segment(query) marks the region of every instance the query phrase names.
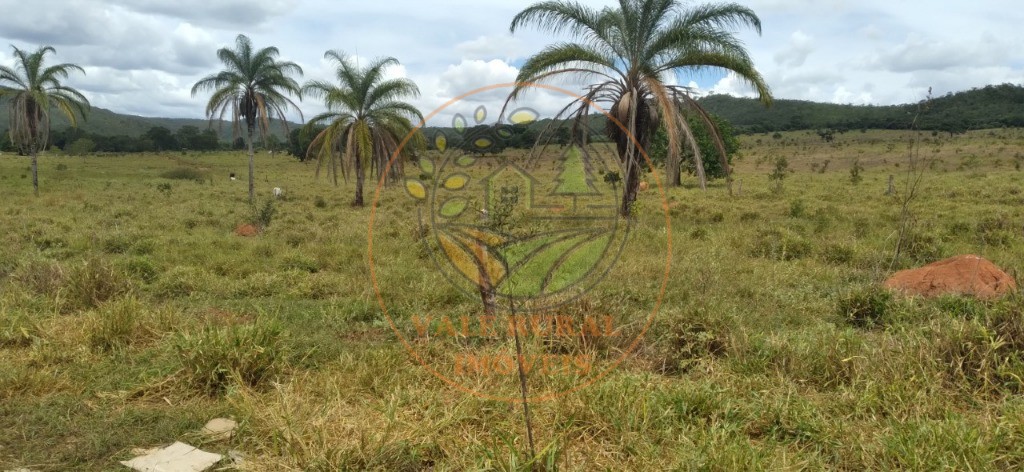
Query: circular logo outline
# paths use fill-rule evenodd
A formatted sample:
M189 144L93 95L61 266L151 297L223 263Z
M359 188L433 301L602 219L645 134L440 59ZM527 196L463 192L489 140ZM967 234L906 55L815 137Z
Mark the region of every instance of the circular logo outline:
M456 390L479 398L510 403L524 403L522 397L504 397L475 390L439 372L424 359L403 334L390 314L379 285L373 252L375 223L381 195L392 166L413 136L425 126L427 121L453 105L468 97L501 88L524 87L538 88L563 94L585 103L602 114L621 129L644 158L649 168L654 167L647 152L621 122L593 101L562 88L545 84L526 82L509 82L480 87L452 98L427 115L401 142L388 161L387 166L379 177L371 205L367 237L367 258L372 286L381 309L390 326L407 351L418 363L435 377ZM671 269L672 247L671 217L668 206L667 192L657 172L652 172L653 179L658 187L665 217L666 251L664 274L654 305L641 330L619 356L612 360L610 365L571 388L538 396L529 396L524 400L529 403L537 403L557 399L579 391L602 379L624 362L627 357L634 353L650 328L662 305L667 288Z

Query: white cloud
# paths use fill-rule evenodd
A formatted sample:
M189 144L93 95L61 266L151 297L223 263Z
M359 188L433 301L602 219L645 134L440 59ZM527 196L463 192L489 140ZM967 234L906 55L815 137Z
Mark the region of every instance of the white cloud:
M49 60L82 64L89 75L71 77L68 84L80 87L95 105L117 111L157 116L202 117L205 97L190 98L189 90L197 79L220 69L215 50L234 45L235 34L248 34L257 47L278 46L283 59L298 62L307 72L303 79L334 80L333 67L321 61L325 49L339 49L362 58L393 55L403 63L389 73L415 80L423 94L412 102L427 113L458 95L482 86L514 80L522 59L561 38L527 28L511 36L507 31L512 15L537 0L486 1L454 0L440 4L407 0L380 2L344 2L321 0L0 0L0 42L31 49L43 44L56 46L58 54ZM931 86L937 94L1001 82L1024 83L1024 40L1018 0L988 0L966 3L877 0L744 0L762 19L763 37L745 30L738 33L777 98L876 104L917 102ZM714 73L702 76L680 75L669 80L721 93L752 97L753 91L735 76ZM516 106L530 106L543 113L557 111L569 98L553 92L535 90L525 94ZM493 108L503 100L502 90L473 98ZM550 83L578 92L579 81L571 78ZM314 102L301 104L306 118L323 108ZM612 0L582 0L596 7L612 4ZM13 64L10 54L0 51L0 64Z

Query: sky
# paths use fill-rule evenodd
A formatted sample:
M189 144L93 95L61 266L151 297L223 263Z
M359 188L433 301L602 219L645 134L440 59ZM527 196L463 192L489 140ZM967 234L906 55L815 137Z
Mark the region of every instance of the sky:
M256 47L277 46L283 59L297 62L306 72L300 82L312 79L333 80L333 65L322 58L327 49L339 50L363 60L392 55L402 64L389 70L387 75L412 79L421 89L421 96L411 100L436 125L447 125L456 111L468 115L481 104L496 114L508 89L495 89L446 105L454 98L482 87L514 81L522 61L545 46L565 38L528 28L509 34L509 20L534 0L446 0L440 3L408 0L0 0L0 43L30 49L49 44L58 50L50 61L79 63L87 73L70 76L66 83L82 91L94 106L140 116L202 118L207 94L192 97L189 90L197 80L220 69L215 50L233 44L238 33L249 35ZM748 29L736 31L777 98L878 105L917 102L932 88L934 96L999 83L1024 84L1024 11L1017 0L978 0L971 2L924 0L740 0L760 16L763 28L761 36ZM731 75L711 70L696 76L679 76L675 82L692 86L697 92L752 96L754 92ZM569 100L568 95L549 90L533 90L515 104L549 116ZM305 119L324 110L314 99L300 103ZM14 65L10 47L0 50L0 64ZM551 84L578 91L579 85L562 81ZM599 7L615 2L584 0L584 4Z

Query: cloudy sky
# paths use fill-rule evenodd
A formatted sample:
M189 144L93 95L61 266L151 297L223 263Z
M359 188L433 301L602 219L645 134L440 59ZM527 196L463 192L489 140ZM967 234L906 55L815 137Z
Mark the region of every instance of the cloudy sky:
M512 81L524 59L556 38L531 30L508 34L509 19L534 0L449 0L434 2L403 0L363 1L317 0L0 0L0 42L31 49L44 44L57 48L56 61L80 63L88 73L67 81L82 91L94 105L118 112L146 116L201 117L206 96L190 97L190 89L197 79L219 69L215 50L233 44L236 34L247 33L258 47L277 45L284 59L295 61L305 69L305 78L331 79L331 65L321 60L326 49L338 49L359 57L395 56L402 63L389 74L411 78L421 87L422 97L412 101L427 114L457 96L483 86ZM978 0L971 2L911 0L745 0L763 20L763 36L745 30L739 34L777 97L843 103L893 104L919 101L931 86L936 95L995 83L1024 84L1024 16L1018 0ZM677 79L702 91L750 96L751 91L728 75L714 72ZM565 100L557 94L538 92L525 97L521 104L548 114ZM474 97L475 101L499 106L502 90ZM308 100L301 107L307 117L323 109ZM0 64L13 65L9 48L0 53ZM431 124L450 120L450 113L440 113ZM585 0L599 7L611 1Z

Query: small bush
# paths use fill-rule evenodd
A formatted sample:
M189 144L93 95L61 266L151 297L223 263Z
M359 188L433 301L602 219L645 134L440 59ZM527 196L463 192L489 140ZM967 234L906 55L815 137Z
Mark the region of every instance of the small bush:
M789 215L794 218L799 218L804 216L806 212L806 206L803 200L798 199L791 202L790 206Z
M262 230L266 229L270 224L276 212L276 208L273 199L267 199L262 206L258 207L254 204L251 209L251 213L250 220L251 224Z
M153 260L147 256L135 256L122 261L119 265L126 275L132 278L147 283L151 283L155 281L159 274L159 269Z
M124 274L117 270L105 259L93 258L84 261L79 265L72 268L67 276L65 307L71 309L91 309L126 292L130 287Z
M0 348L11 347L27 347L32 345L41 335L41 330L38 324L26 314L22 312L12 312L7 310L6 307L0 307Z
M799 259L805 257L811 253L812 247L810 242L795 234L787 230L777 229L767 229L758 232L752 251L753 256L776 260L790 260Z
M31 258L21 263L13 272L12 279L25 289L38 295L55 296L64 285L66 278L64 270L58 262L46 259Z
M160 177L173 180L190 180L202 183L206 181L207 177L206 173L196 169L187 167L181 167L161 173Z
M853 261L855 254L854 249L846 245L839 243L826 243L822 248L819 253L822 260L829 263L838 265L843 264L847 264Z
M316 196L314 202L314 206L317 208L325 208L327 207L327 203L325 199L321 196Z
M56 167L56 170L59 171L65 171L69 168L68 167L67 165L63 163L59 163Z
M871 328L884 325L890 322L894 298L892 292L885 288L876 286L854 290L839 299L837 306L837 313L852 325L861 328Z
M211 396L223 394L232 383L238 381L249 387L261 387L279 373L284 356L280 328L277 324L259 320L251 325L234 325L226 327L207 326L201 332L194 334L182 334L175 340L175 349L182 365L185 382L192 389Z
M107 303L102 306L92 318L91 324L88 329L89 346L95 351L108 352L122 348L131 344L137 338L137 331L141 324L142 313L144 309L141 303L134 298L129 297L124 299Z

